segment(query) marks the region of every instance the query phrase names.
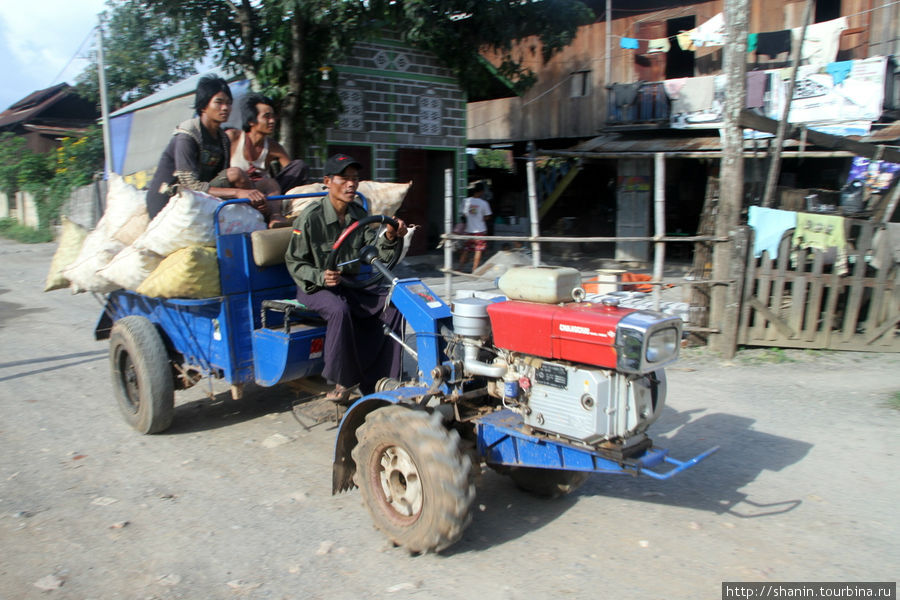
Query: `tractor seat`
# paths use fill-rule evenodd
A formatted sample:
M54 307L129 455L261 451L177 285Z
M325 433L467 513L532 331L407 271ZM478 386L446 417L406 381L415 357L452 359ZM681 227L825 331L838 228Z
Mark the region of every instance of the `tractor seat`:
M282 299L278 300L262 300L260 308L260 324L263 329L270 328L268 324L269 319L268 315L270 312L282 314L281 323L276 320L276 324L271 328L283 327L285 333L289 333L293 324L302 323L306 325L319 326L325 325L325 321L316 312L311 310L299 301L294 299Z
M284 227L280 228L254 231L250 235L253 260L258 267L266 267L283 264L285 256L293 231L293 227Z

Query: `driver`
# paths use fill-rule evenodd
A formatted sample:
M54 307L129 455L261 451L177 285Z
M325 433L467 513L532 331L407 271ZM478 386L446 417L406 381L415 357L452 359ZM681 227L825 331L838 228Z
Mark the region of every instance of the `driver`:
M376 382L383 377L399 377L401 365L400 346L383 332L382 324L387 324L394 332L399 332L401 316L394 306L386 306L387 290L375 288L354 288L342 284L342 275L349 275L359 270L358 251L365 244L374 245L383 261L388 262L401 250L398 240L407 234L407 226L398 218L398 228L387 225L383 236L378 237L375 230L369 229L353 234L341 245L337 259L337 270L325 270L325 264L332 247L345 228L367 215L362 206L354 201L360 178L361 164L348 155L336 153L326 161L323 182L329 194L306 207L296 219L285 259L288 269L298 286L297 300L326 319L327 327L323 352L324 364L323 376L336 386L325 398L344 405L357 385L365 393L371 393Z

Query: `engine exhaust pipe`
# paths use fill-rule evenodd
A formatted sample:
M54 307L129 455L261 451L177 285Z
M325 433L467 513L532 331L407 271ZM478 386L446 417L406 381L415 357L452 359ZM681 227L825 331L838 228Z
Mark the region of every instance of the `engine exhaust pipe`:
M505 363L491 365L477 360L479 348L477 345L464 341L464 358L463 365L466 372L471 374L494 378L502 378L508 369L508 365Z

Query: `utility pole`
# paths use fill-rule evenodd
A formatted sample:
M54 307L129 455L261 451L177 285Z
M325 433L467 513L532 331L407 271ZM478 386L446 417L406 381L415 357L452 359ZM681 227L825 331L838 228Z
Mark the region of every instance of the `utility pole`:
M105 169L107 175L113 171L108 104L105 76L105 70L103 46L102 16L97 27L98 59L98 81L101 103L102 128L104 147Z
M611 61L612 45L611 41L612 35L612 16L611 12L612 8L612 0L606 0L605 11L605 46L604 69L604 86L609 86L611 79Z
M812 15L813 0L806 0L799 42L792 47L790 77L787 88L787 95L783 111L774 140L770 141L770 160L762 206L771 208L774 203L775 190L780 170L781 156L796 80L799 63L802 58L802 48L805 38L808 25Z
M715 221L715 237L731 237L737 226L743 199L744 178L743 135L740 123L740 114L745 105L746 89L746 54L748 27L749 0L725 0L725 16L726 30L723 63L726 79L726 86L723 140L723 150L720 169L720 194ZM710 325L719 329L719 333L711 335L709 342L710 349L729 358L735 354L736 346L740 298L735 298L735 285L724 286L718 285L711 288L710 315ZM734 277L731 267L732 262L733 242L715 244L713 256L712 280L720 281Z

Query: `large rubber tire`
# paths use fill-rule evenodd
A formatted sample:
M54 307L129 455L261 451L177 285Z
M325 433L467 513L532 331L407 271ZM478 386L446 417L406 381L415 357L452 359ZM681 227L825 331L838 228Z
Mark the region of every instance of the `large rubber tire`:
M577 490L590 477L588 472L549 469L522 467L510 467L499 472L509 475L512 480L520 489L541 497L555 498L567 495Z
M472 462L461 450L459 434L441 425L440 415L394 405L381 408L371 413L357 431L358 443L351 453L357 467L353 480L360 489L363 500L378 529L385 533L392 542L414 553L439 552L458 540L471 520L471 510L475 495L475 486L471 482Z
M126 422L141 434L152 434L166 430L171 424L174 411L174 381L165 346L155 327L148 319L138 316L127 316L115 322L110 335L110 361L112 380L117 402Z

